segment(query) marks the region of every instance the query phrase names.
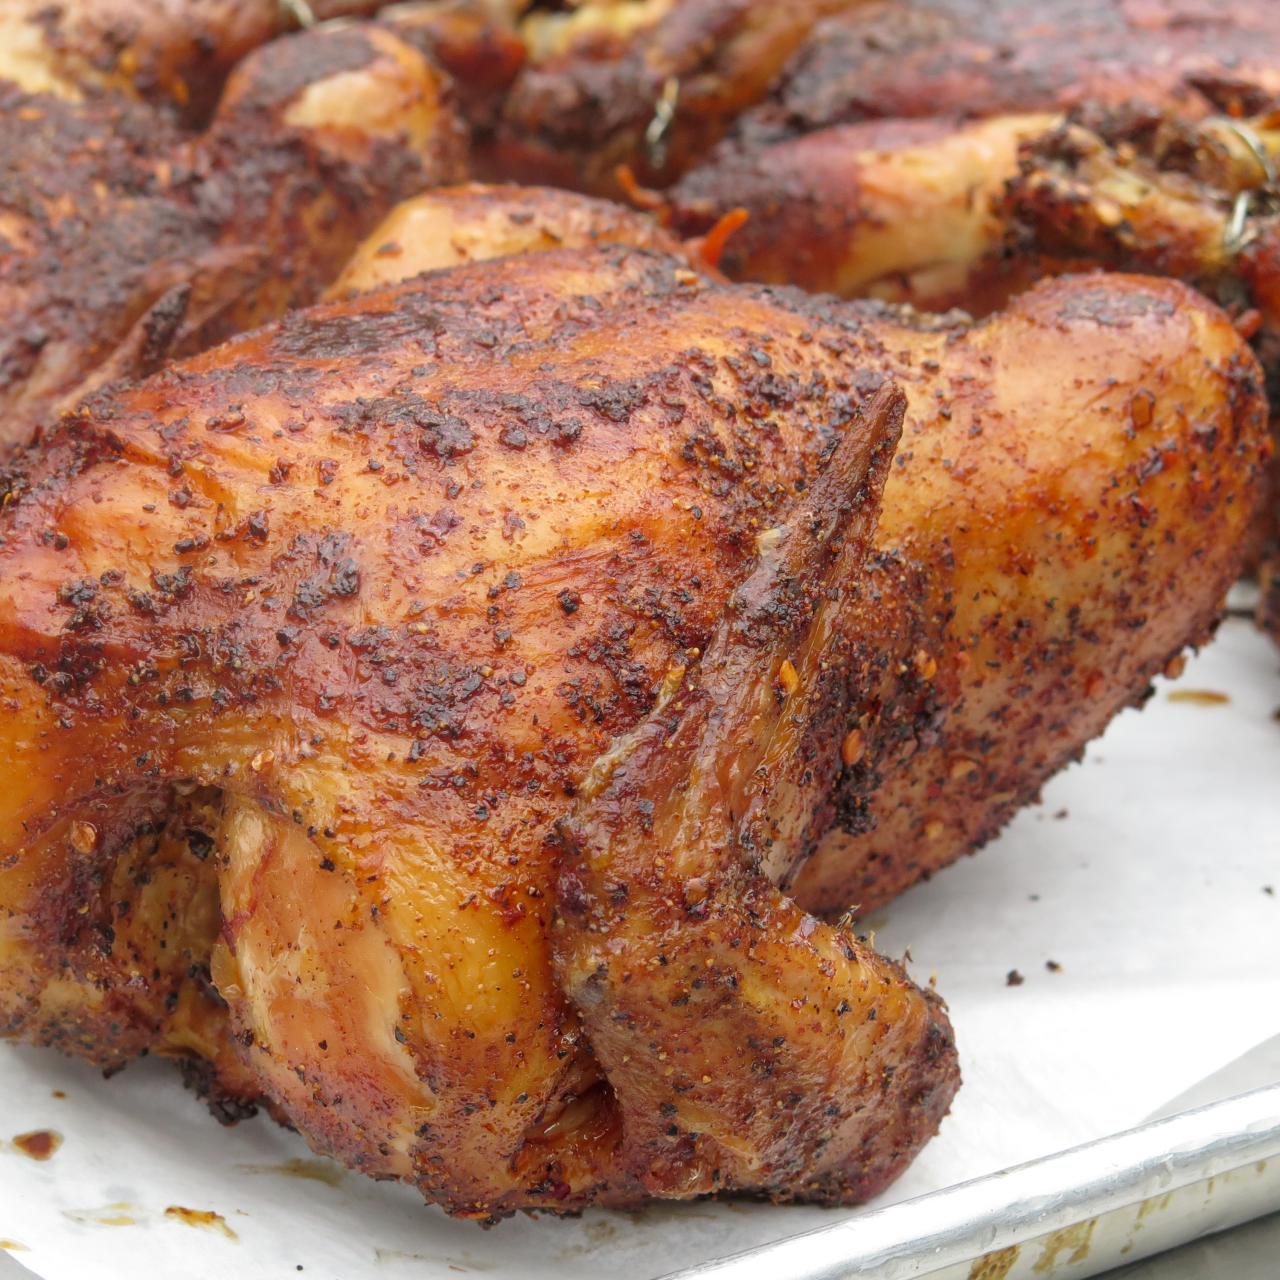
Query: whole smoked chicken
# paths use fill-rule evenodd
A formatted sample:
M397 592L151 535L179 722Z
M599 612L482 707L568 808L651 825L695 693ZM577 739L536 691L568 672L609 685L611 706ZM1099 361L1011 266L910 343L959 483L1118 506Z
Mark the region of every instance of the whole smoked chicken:
M8 478L0 525L0 756L10 763L0 817L0 1027L114 1067L145 1050L182 1060L226 1116L263 1103L321 1150L471 1217L738 1189L843 1203L875 1193L938 1126L958 1079L942 1006L849 932L805 912L882 898L985 838L1215 618L1259 498L1268 443L1257 362L1226 317L1183 285L1128 277L1052 281L979 325L706 280L682 258L609 244L476 262L300 312L68 414Z

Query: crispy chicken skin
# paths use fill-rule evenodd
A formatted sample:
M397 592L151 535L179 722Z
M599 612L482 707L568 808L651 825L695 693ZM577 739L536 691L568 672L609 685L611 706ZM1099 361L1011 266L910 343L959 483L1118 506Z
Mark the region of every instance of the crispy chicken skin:
M801 132L867 118L982 117L1033 110L1065 110L1083 103L1117 104L1135 100L1178 107L1192 117L1233 106L1249 111L1280 90L1280 20L1267 0L881 0L856 7L818 28L790 62L765 102L744 125L743 132Z
M1029 140L1020 148L1018 169L1009 182L1004 202L1021 243L1055 258L1064 267L1132 270L1181 278L1240 315L1252 312L1245 324L1267 369L1280 368L1280 212L1274 188L1280 165L1280 111L1245 120L1219 116L1192 122L1166 113L1130 106L1114 110L1088 108Z
M192 352L319 296L360 240L396 201L432 183L461 177L465 146L438 73L418 52L384 29L355 27L286 36L247 58L232 76L208 130L194 137L178 133L150 110L113 96L76 104L0 82L0 112L23 125L0 132L0 304L7 318L0 340L0 446L21 442L55 412L108 380L146 375L167 356Z
M899 432L906 398L893 386L882 387L866 411L870 421L892 420L892 432L846 431L818 480L806 491L785 523L762 535L760 563L731 597L704 654L669 679L650 717L597 760L561 833L567 854L557 892L562 909L552 938L557 972L614 1092L628 1145L641 1154L645 1186L691 1192L762 1184L765 1190L839 1203L862 1198L895 1177L943 1114L955 1083L949 1031L937 997L906 985L901 970L858 942L846 922L828 926L811 920L767 877L763 865L789 862L833 820L832 785L843 764L836 749L861 690L846 678L860 606L856 586L875 530L870 488L882 485Z
M600 246L483 261L299 313L68 415L12 476L0 518L0 756L9 762L0 819L0 1026L115 1066L145 1048L199 1062L224 1113L262 1100L320 1149L473 1217L735 1188L842 1201L872 1194L897 1172L938 1122L957 1080L941 1008L891 966L802 910L880 899L986 837L1217 615L1257 493L1267 442L1257 363L1224 316L1180 284L1126 278L1055 281L976 328L700 278L683 259ZM719 985L687 986L701 1036L661 1003L699 963ZM870 509L902 407L890 381L907 395L902 434L870 552ZM172 941L153 979L137 961L161 929ZM769 1120L780 1099L807 1123L803 1139ZM673 973L648 972L657 933L670 938ZM671 857L644 864L644 823ZM161 884L130 871L159 856ZM797 878L798 907L773 889ZM763 1027L771 1047L743 1054Z
M829 833L791 887L810 909L871 908L987 840L1125 706L1143 701L1151 680L1189 644L1207 639L1236 577L1267 490L1271 443L1259 364L1225 315L1186 285L1148 278L1112 275L1050 279L983 323L919 332L886 324L878 332L890 371L907 393L911 409L884 501L863 634L870 655L896 653L925 680L931 696L903 697L904 677L894 677L864 724L843 784L844 829Z
M1280 392L1280 209L1275 181L1280 169L1280 114L1274 111L1245 121L1213 116L1196 122L1131 108L1083 111L1022 148L1019 172L1010 183L1004 204L1012 220L1011 247L1025 262L1053 260L1058 269L1089 267L1132 270L1175 276L1193 284L1228 309L1261 358L1273 407ZM1274 562L1280 554L1280 468L1273 468L1273 499L1252 534L1251 559ZM1266 601L1276 567L1264 567L1261 626L1275 633ZM1273 418L1273 429L1280 439L1280 420Z
M553 969L548 943L558 874L554 827L595 760L648 713L661 682L714 635L730 592L755 566L758 534L781 530L845 433L869 435L842 473L859 490L871 450L879 476L900 410L893 400L863 419L852 379L829 354L847 341L844 321L797 296L782 301L703 284L682 260L613 248L537 254L470 266L297 315L65 418L15 482L4 510L0 573L8 594L0 646L5 716L0 751L10 762L0 838L0 1014L9 1033L82 1050L107 1065L139 1050L198 1052L213 1038L218 1089L234 1104L262 1095L316 1144L371 1173L409 1179L456 1212L485 1215L523 1206L567 1207L707 1189L672 1165L667 1184L654 1172L647 1138L632 1140ZM914 1086L884 1093L878 1076L848 1080L827 1123L860 1134L848 1109L885 1106L883 1139L851 1152L835 1194L867 1194L891 1175L935 1126L956 1081L942 1014L889 967L853 954L845 979L863 974L878 1021L852 1038L850 1056L889 1054ZM222 916L201 975L181 998L158 1002L122 979L112 937L134 904L113 863L166 826L160 806L173 782L224 791L220 821L169 821L199 834L156 907L206 900L195 870L214 875ZM809 1170L735 1162L734 1186L816 1195ZM209 937L205 910L174 928L188 954ZM870 515L851 493L831 502L853 520L861 549Z
M412 0L379 8L376 19L415 47L448 74L463 117L476 140L488 143L509 88L525 63L527 50L515 21L523 5L502 0Z
M341 298L430 271L510 255L606 244L624 244L672 254L682 253L680 242L646 215L609 201L548 188L471 183L463 186L438 188L397 205L359 247L329 290L328 298Z
M945 119L872 120L826 128L758 148L727 148L714 160L692 171L671 190L666 211L674 229L689 235L704 231L730 210L744 208L749 218L727 243L720 265L730 278L792 284L845 297L867 296L940 310L960 305L974 314L986 314L1047 271L1041 254L1007 252L1011 220L1005 205L1006 184L1018 173L1019 145L1050 130L1061 118L1049 113L1027 113L961 124Z
M614 167L626 162L650 185L664 186L701 161L727 133L726 147L748 151L768 174L765 148L827 127L872 119L981 118L1002 114L1065 110L1084 101L1117 102L1134 98L1173 106L1193 117L1228 105L1253 111L1262 97L1280 92L1280 21L1270 0L850 0L809 0L793 5L744 0L648 0L626 3L601 1L524 21L531 56L507 104L495 154L499 174L608 194L615 191Z
M677 227L689 235L740 204L752 216L725 258L725 270L736 278L786 281L850 296L870 294L936 309L958 304L978 312L992 309L1055 265L1039 259L1032 244L1006 250L1005 184L1018 173L1018 146L1055 125L1055 114L1085 105L1093 109L1137 104L1187 123L1221 111L1235 116L1255 110L1280 91L1280 8L1270 3L1192 0L908 0L867 4L822 24L792 59L766 100L742 116L710 159L673 189L672 205Z

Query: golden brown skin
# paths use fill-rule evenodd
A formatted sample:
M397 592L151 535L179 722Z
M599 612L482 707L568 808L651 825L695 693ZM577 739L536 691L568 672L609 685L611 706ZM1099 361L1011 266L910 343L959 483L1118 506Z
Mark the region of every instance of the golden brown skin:
M244 61L228 83L217 113L205 133L189 138L168 129L156 114L116 96L74 104L0 83L0 112L23 125L0 132L0 304L7 318L0 339L0 446L24 441L49 417L104 382L145 375L166 357L194 351L315 298L365 234L396 201L430 184L461 176L464 144L438 74L419 53L383 29L353 27L284 37Z
M1019 173L1010 184L1005 204L1014 226L1010 249L1027 261L1054 261L1059 269L1099 268L1133 270L1180 277L1228 309L1261 358L1273 404L1280 393L1280 211L1275 184L1280 168L1280 112L1244 120L1213 116L1193 123L1159 113L1129 109L1084 111L1022 148ZM1280 536L1279 492L1252 535L1251 559L1275 555Z
M139 98L191 121L202 120L211 110L227 76L242 57L274 37L297 28L299 13L281 0L49 0L6 0L0 19L0 78L12 80L30 92L51 92L75 101L102 88ZM318 20L369 13L378 7L378 0L307 0L311 15Z
M844 328L798 297L783 303L704 285L682 260L614 249L570 250L478 264L295 316L61 421L4 509L0 577L6 587L0 756L11 763L0 821L0 1014L9 1033L78 1049L109 1065L140 1051L209 1053L224 1106L264 1097L317 1145L374 1174L407 1178L456 1212L486 1215L520 1207L635 1201L649 1184L551 965L548 936L557 870L551 832L594 760L648 712L666 671L712 635L730 591L753 567L757 534L777 524L823 468L825 445L859 418L849 382L816 339L838 346ZM142 821L154 828L174 780L221 788L225 798L208 859L223 917L200 979L172 1013L118 979L109 923L131 897L104 898L109 869ZM894 1156L876 1157L847 1186L866 1193L896 1169L911 1143L893 1126ZM207 893L190 878L162 900L171 911ZM950 1057L934 1050L940 1098L949 1095ZM215 1039L219 1014L211 985L229 1005L229 1022ZM191 951L208 932L172 925ZM772 1194L806 1190L769 1176Z
M526 46L516 26L518 11L526 7L517 0L411 0L378 9L377 20L414 46L448 74L462 114L474 137L482 144L490 139L508 89L526 61Z
M1019 144L1046 132L1060 118L1046 112L1003 116L966 124L940 119L873 120L822 129L752 149L727 148L717 159L695 169L671 189L667 211L674 227L685 234L700 234L731 209L744 208L750 217L728 242L720 264L730 278L792 284L845 297L867 296L941 310L960 305L974 314L987 314L1046 272L1044 263L1029 250L1015 257L1005 251L1010 228L1004 200L1007 182L1018 173Z
M691 691L736 689L732 593L779 602L759 640L791 703L770 785L723 780L777 830L759 868L783 884L830 818L873 834L823 842L799 879L806 904L883 896L984 838L1217 615L1267 449L1256 363L1223 316L1179 284L1130 279L1057 281L972 331L887 310L705 282L681 260L608 246L499 258L300 313L67 416L14 478L0 518L0 760L0 1027L116 1065L144 1048L208 1062L209 1086L227 1112L263 1099L316 1146L372 1174L406 1179L454 1212L478 1216L705 1191L711 1152L754 1099L774 1110L779 1086L741 1058L750 1026L797 1024L775 1056L808 1101L827 1099L830 1157L753 1122L731 1180L781 1197L856 1198L882 1187L929 1133L955 1084L942 1016L896 972L794 907L691 832L688 859L711 867L714 913L672 943L715 964L751 903L768 913L757 988L719 1003L706 1051L751 1096L728 1099L672 1070L717 1127L695 1141L692 1111L668 1135L676 1162L654 1171L653 1080L638 1094L615 1035L597 1058L583 924L570 924L556 970L550 934L561 871L555 826L574 812L570 848L635 860L632 845L608 846L608 812L573 798L610 746L639 726L701 653L712 655ZM758 590L804 529L806 503L833 515L825 468L863 466L840 442L886 424L860 408L892 377L908 395L908 413L874 551L852 584L831 568L866 535L860 506L791 575L799 597ZM149 900L117 866L160 830L173 871ZM834 594L838 661L818 679L813 612L821 588ZM138 981L134 958L161 928L182 942L183 965ZM648 920L670 923L657 864L618 941ZM700 695L675 726L684 743L710 740L716 708ZM841 1002L877 1010L876 1028L831 1032ZM614 911L588 879L564 907ZM759 680L725 714L767 714ZM652 789L694 757L630 775ZM805 984L821 1035L788 1000ZM795 782L800 761L839 790ZM689 1044L668 1013L652 1028ZM859 1075L891 1058L894 1077ZM210 894L222 918L210 939Z
M1280 18L1270 0L979 0L878 0L856 7L818 27L790 61L765 102L742 123L741 136L803 132L856 120L929 117L982 118L1009 113L1064 110L1086 103L1114 104L1136 101L1175 108L1190 118L1217 111L1251 112L1280 91Z
M882 584L869 597L865 647L890 667L896 654L933 690L911 702L898 675L863 724L859 758L844 781L845 832L828 834L791 889L811 909L871 908L986 841L1125 706L1143 701L1150 682L1182 649L1210 635L1266 497L1271 451L1261 369L1227 317L1190 288L1170 281L1115 275L1061 278L1042 283L986 322L929 334L881 332L891 371L912 403L878 531ZM1045 397L1045 370L1052 370L1052 399Z
M1112 111L1091 109L1030 140L1021 149L1019 169L1010 184L1006 203L1024 243L1069 265L1140 271L1184 279L1240 316L1254 312L1245 325L1268 367L1280 360L1280 215L1272 189L1280 164L1280 112L1242 121L1219 116L1193 122L1133 107Z
M619 194L614 170L628 164L643 182L662 185L674 179L716 143L739 113L764 97L783 65L819 21L828 15L866 6L867 0L690 0L589 0L563 12L531 14L520 28L529 48L529 59L504 106L489 164L494 175L525 182L538 182L605 195Z
M509 255L609 244L624 244L672 254L682 253L680 242L648 216L612 202L552 189L471 183L463 186L438 188L397 205L359 247L327 293L328 298L338 298L405 280L421 273Z

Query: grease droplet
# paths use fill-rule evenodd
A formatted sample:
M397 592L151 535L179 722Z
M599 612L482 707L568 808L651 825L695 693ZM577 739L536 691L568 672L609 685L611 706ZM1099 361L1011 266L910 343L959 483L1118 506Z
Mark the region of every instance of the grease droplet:
M346 1171L340 1166L331 1161L322 1159L307 1159L294 1157L276 1165L241 1164L237 1166L240 1171L255 1174L275 1174L320 1182L336 1187L343 1181Z
M229 1226L221 1215L213 1211L195 1210L180 1206L172 1205L164 1209L164 1217L181 1222L186 1225L218 1232L233 1240L238 1240L237 1235Z
M1222 705L1230 702L1230 696L1224 693L1212 690L1190 689L1178 689L1170 692L1167 696L1170 702L1200 705Z
M63 1137L53 1130L37 1130L14 1136L13 1146L30 1158L39 1161L45 1161L51 1158L63 1143Z
M117 1227L138 1225L131 1211L135 1207L127 1202L115 1202L98 1209L70 1210L63 1210L63 1214L72 1221L88 1225Z

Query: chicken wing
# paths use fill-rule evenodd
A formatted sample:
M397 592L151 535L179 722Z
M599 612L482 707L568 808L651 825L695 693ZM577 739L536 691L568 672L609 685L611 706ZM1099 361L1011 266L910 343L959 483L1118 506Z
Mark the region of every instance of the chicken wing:
M862 1199L892 1179L939 1123L957 1083L950 1029L936 997L909 986L901 970L863 946L845 924L823 925L809 918L766 877L763 860L786 866L833 820L832 787L842 763L832 744L846 731L854 698L846 664L859 611L857 585L875 527L867 486L882 486L906 404L900 390L885 386L868 406L871 422L891 418L892 432L847 431L787 522L762 534L759 565L733 593L703 655L669 679L649 719L619 740L593 765L561 834L568 854L557 891L561 909L552 938L557 972L617 1100L621 1126L644 1188L652 1194L709 1192L740 1187L839 1203Z
M796 879L804 901L829 906L889 893L983 839L1215 617L1257 496L1267 440L1256 362L1224 316L1180 284L1127 278L1056 281L1006 314L971 328L883 308L707 282L680 259L609 245L481 261L299 313L67 415L9 479L0 519L0 757L8 762L0 818L0 1027L116 1066L145 1048L196 1064L223 1115L263 1101L320 1149L470 1216L696 1194L722 1184L787 1197L853 1199L882 1187L935 1126L956 1081L941 1009L889 966L769 888ZM644 959L646 921L669 931L679 969L708 958L721 985L694 997L717 1031L703 1055L656 1005L678 976L637 970L617 1027L599 1029L625 965L593 980L599 920L626 954ZM759 1050L824 1127L790 1151L777 1081L741 1057L740 1042L766 1026L792 1039ZM900 411L890 381L908 402L875 546L861 564L882 441ZM670 1092L622 1060L646 1030L675 1039ZM623 811L653 822L681 859L620 885L642 848ZM737 928L761 927L737 990L727 952ZM716 1055L735 1097L689 1073ZM820 1034L781 1001L804 987ZM688 921L663 899L681 874ZM170 941L156 966L141 962L160 934ZM680 750L653 760L668 725ZM663 1132L647 1107L674 1108ZM135 871L158 858L158 883Z

